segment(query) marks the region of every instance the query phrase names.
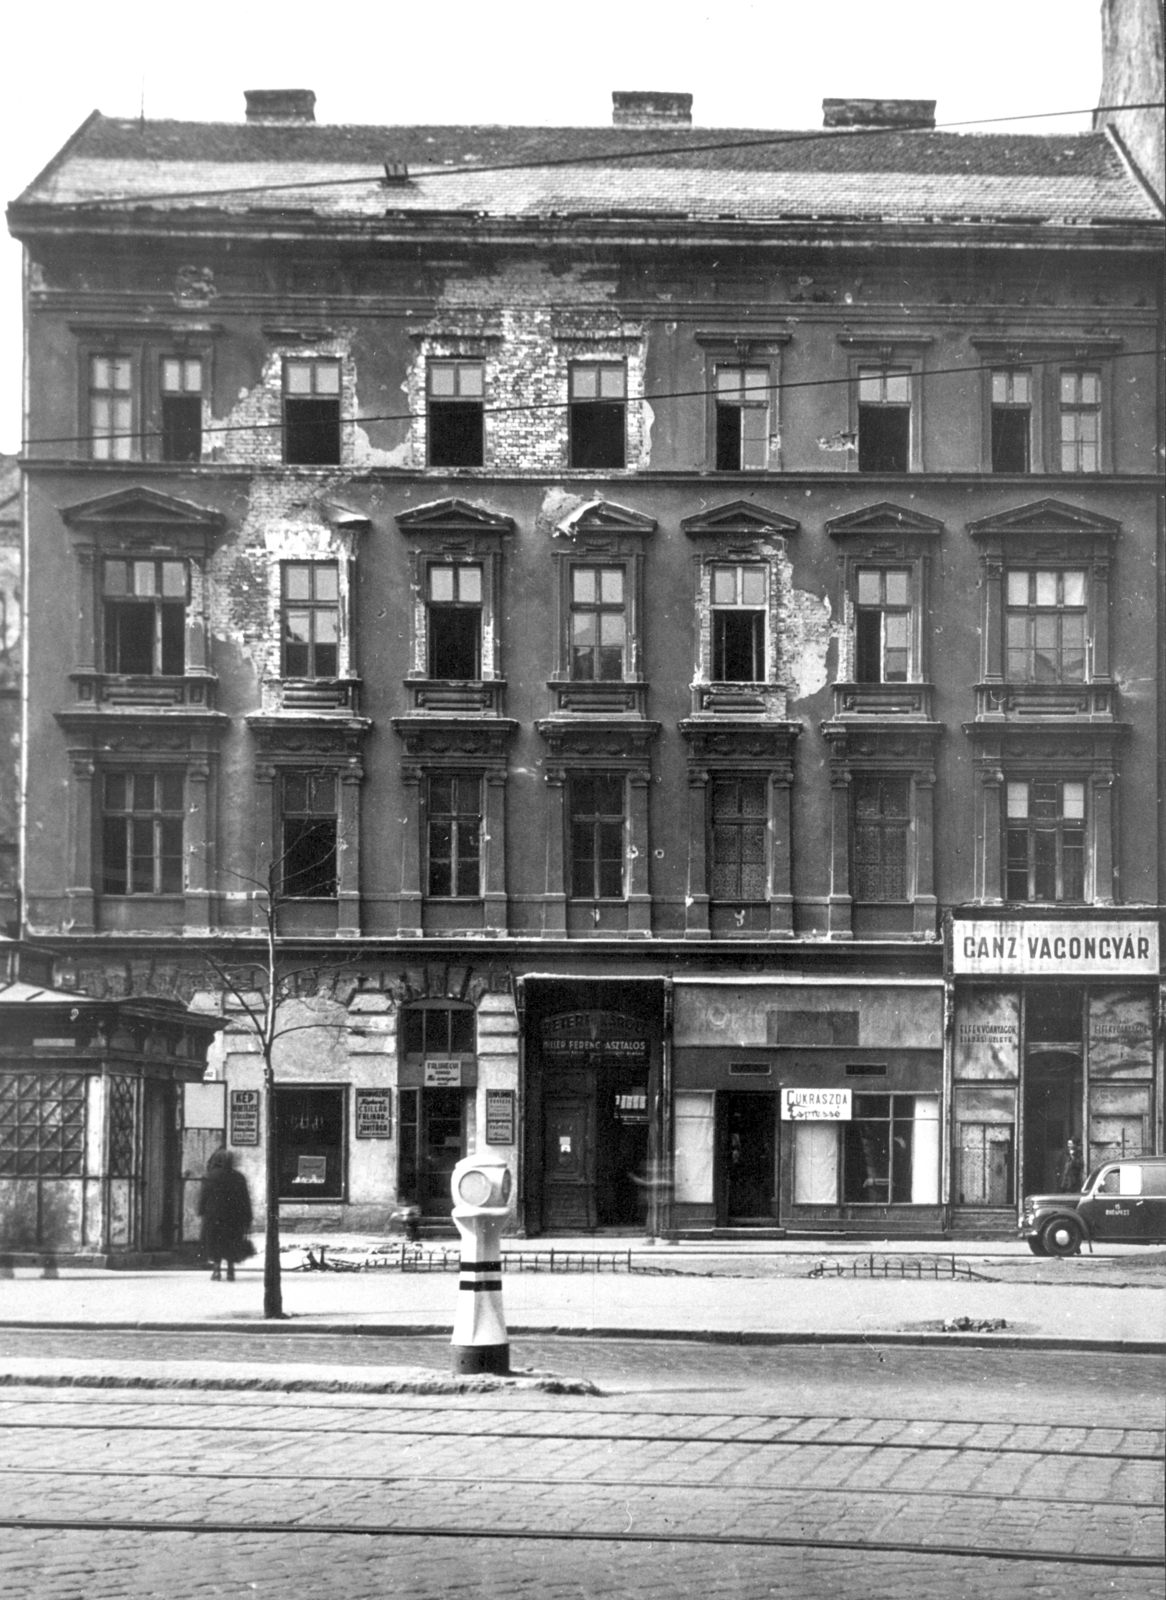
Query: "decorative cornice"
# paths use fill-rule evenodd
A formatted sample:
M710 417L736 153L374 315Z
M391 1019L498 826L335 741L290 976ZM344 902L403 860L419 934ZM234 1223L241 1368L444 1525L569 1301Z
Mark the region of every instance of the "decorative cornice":
M1084 534L1092 537L1113 538L1121 532L1121 523L1107 516L1051 498L1047 498L967 523L968 532L975 540L1028 534L1047 535Z
M743 499L736 499L681 520L682 531L689 537L762 537L770 535L788 536L799 532L800 522L768 508Z
M905 535L934 538L942 534L944 530L943 522L919 512L896 505L889 501L882 501L828 520L825 528L831 538L886 536L901 537Z
M180 532L189 531L202 533L221 528L226 520L223 513L140 485L135 485L60 509L61 519L71 528L83 531L93 531L113 526L120 529L137 527Z
M394 519L400 532L410 537L422 534L451 535L481 534L506 535L515 532L515 521L507 516L496 514L457 498L450 498L419 506L398 514Z

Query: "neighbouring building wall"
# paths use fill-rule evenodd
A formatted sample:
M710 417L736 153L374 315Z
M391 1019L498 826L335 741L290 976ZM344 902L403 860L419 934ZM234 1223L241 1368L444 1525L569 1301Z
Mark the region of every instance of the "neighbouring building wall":
M1094 125L1113 124L1145 178L1160 199L1166 196L1166 119L1162 110L1166 93L1166 56L1164 52L1164 7L1161 0L1101 0L1103 71L1100 100L1102 106L1149 103L1149 109L1121 112L1099 111Z
M18 860L18 815L20 715L21 561L20 478L14 458L0 456L0 928L15 919Z

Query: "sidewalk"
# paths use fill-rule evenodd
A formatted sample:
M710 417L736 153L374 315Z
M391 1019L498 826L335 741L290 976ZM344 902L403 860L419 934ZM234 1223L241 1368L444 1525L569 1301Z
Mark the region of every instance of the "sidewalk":
M938 1339L976 1343L1166 1349L1166 1298L1160 1285L1115 1287L1089 1281L1089 1258L1052 1263L1056 1281L1039 1283L791 1276L743 1277L683 1275L699 1252L679 1248L633 1247L633 1273L506 1272L503 1304L511 1336L542 1334L783 1342ZM457 1272L375 1271L332 1273L290 1271L284 1254L283 1301L289 1321L273 1326L262 1319L262 1272L255 1260L240 1269L237 1283L212 1283L204 1271L127 1272L67 1267L53 1280L26 1266L0 1282L0 1327L216 1329L226 1334L265 1331L440 1333L451 1329L458 1291ZM1002 1332L966 1335L939 1332L945 1319L1005 1320ZM629 1248L628 1241L554 1240L555 1250L595 1250L605 1243ZM544 1241L507 1241L507 1249L547 1251ZM807 1275L818 1261L838 1257L818 1247L804 1263ZM981 1245L978 1255L987 1274L992 1268Z

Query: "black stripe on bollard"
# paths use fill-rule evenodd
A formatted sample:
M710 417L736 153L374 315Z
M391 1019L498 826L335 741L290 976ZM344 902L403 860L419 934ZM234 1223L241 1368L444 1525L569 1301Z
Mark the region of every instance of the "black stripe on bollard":
M469 1262L463 1260L460 1264L460 1271L464 1273L471 1273L475 1272L482 1273L488 1272L501 1273L502 1269L502 1260Z
M484 1280L463 1282L459 1283L459 1290L476 1293L481 1292L501 1292L503 1287L501 1279L495 1280Z

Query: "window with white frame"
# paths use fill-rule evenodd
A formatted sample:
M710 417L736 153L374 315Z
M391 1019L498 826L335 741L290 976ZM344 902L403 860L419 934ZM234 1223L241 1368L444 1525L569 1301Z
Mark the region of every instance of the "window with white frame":
M425 787L427 893L430 898L451 899L477 898L481 892L482 818L482 776L477 773L442 772L429 774Z
M339 604L338 567L336 562L284 562L282 571L283 673L285 677L308 679L337 677L339 668Z
M770 429L770 372L767 366L716 365L714 376L715 440L715 463L717 471L731 471L767 468Z
M185 635L189 585L188 566L184 560L113 558L102 561L104 664L107 673L131 676L181 676L185 668Z
M102 782L102 892L107 895L178 895L184 891L184 848L185 780L182 770L105 772Z
M289 359L284 362L284 458L288 464L311 465L338 465L341 458L341 367L338 359Z
M768 568L764 563L717 563L711 566L711 681L716 682L765 682L767 678L767 626Z
M905 682L910 678L912 621L912 571L908 568L857 567L854 574L855 648L854 672L856 682L869 683Z
M1071 902L1084 900L1086 855L1085 842L1086 806L1084 781L1067 779L1023 779L1007 781L1005 831L1005 898L1012 902Z
M588 469L622 469L626 463L626 422L627 372L625 363L607 361L585 362L572 362L569 372L569 462L572 467Z
M628 638L627 595L627 574L623 565L573 563L570 568L569 621L569 658L570 678L575 681L619 681L625 676Z
M796 1122L793 1129L794 1180L793 1201L800 1205L870 1204L874 1205L937 1204L939 1199L940 1152L938 1096L927 1094L854 1093L851 1121L842 1123Z
M133 402L134 360L128 355L94 355L89 358L88 397L88 421L91 457L95 460L130 460L136 454L133 430Z
M1101 442L1101 376L1098 370L1062 369L1060 373L1060 471L1067 473L1095 473L1101 470L1100 450Z
M1011 682L1042 683L1081 682L1086 679L1086 572L1083 568L1070 569L1010 568L1007 574L1006 607L1006 679Z

